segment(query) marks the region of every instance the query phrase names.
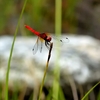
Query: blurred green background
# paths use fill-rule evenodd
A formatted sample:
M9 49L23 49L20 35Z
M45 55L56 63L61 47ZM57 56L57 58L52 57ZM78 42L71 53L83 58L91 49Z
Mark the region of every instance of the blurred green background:
M100 39L100 0L62 0L62 17L61 32L65 34L69 34L84 35L89 35L94 37ZM56 5L55 0L28 0L27 4L25 8L23 16L20 23L18 34L20 36L25 35L23 36L34 35L29 32L29 31L25 29L24 25L26 24L32 27L36 30L40 32L44 32L55 33L55 7ZM0 36L5 35L14 35L15 31L18 21L19 17L21 13L24 2L24 0L0 0Z
M100 34L99 36L100 28L100 1L98 0L62 0L62 33L67 33L67 34L71 33L76 34L81 34L90 35L99 39L100 39ZM34 29L39 31L41 32L45 32L54 33L55 31L55 0L28 0L27 5L26 5L22 20L21 21L18 35L28 35L31 33L27 34L26 33L24 28L24 24L27 24L34 28ZM16 26L24 3L24 0L0 0L0 35L13 35L15 31Z

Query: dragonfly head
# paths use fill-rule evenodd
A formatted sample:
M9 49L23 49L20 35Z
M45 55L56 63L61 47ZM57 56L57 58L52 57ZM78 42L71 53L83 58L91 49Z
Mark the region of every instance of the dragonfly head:
M47 36L46 41L49 42L53 39L49 36Z

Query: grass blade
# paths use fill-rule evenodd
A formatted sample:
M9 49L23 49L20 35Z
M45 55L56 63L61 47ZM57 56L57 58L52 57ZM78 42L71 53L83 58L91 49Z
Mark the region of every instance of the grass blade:
M6 85L5 96L5 100L8 100L8 87L9 77L10 67L12 55L15 41L17 34L19 25L24 11L27 0L25 0L22 10L22 11L19 18L17 26L15 32L12 44L10 52L10 55L8 61L8 65L6 75Z
M90 93L99 83L100 85L100 81L90 89L81 100L84 100Z
M53 46L53 43L51 43L50 46L48 57L45 69L44 74L40 88L39 95L39 96L38 100L40 100L41 95L43 86L44 84L45 79L48 68L49 63L50 59Z
M53 89L52 97L56 100L59 100L59 95L58 97L59 93L59 88L60 90L59 84L60 72L59 61L59 57L60 53L57 49L56 54L57 52L56 58L54 72L54 76ZM55 32L56 36L57 36L61 35L61 31L62 27L61 29L62 25L62 0L55 0ZM59 43L57 43L56 44L59 48Z

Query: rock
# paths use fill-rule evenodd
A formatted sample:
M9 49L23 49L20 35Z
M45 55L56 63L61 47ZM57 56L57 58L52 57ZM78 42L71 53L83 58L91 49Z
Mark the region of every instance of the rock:
M53 48L49 66L48 71L48 77L46 82L48 83L52 82L53 74L49 74L53 72L57 59L58 59L58 64L60 68L61 79L61 83L63 86L63 83L68 81L68 78L65 76L71 76L74 80L76 82L79 84L84 84L88 82L92 82L100 80L100 74L99 76L100 70L100 41L93 38L89 36L68 36L69 40L69 42L68 43L64 43L59 47L57 49L56 44L55 42L54 44L54 48ZM32 51L35 41L36 43L36 38L34 37L17 37L15 42L12 60L11 61L10 74L9 78L9 82L12 87L13 83L13 82L17 84L26 84L30 87L33 87L37 85L37 84L40 85L43 75L48 55L48 49L44 46L41 54L38 49L38 51L34 56L32 52ZM0 81L3 82L5 81L5 77L7 68L8 61L10 53L11 46L13 39L13 37L5 36L1 36L0 39ZM56 51L58 51L59 49L60 54L59 58L57 58L57 54ZM64 37L66 36L62 36L62 38ZM50 75L50 80L49 78Z

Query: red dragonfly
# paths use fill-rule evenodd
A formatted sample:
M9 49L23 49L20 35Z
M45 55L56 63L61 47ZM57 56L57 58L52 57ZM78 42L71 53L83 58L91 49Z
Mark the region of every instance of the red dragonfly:
M38 44L40 39L41 43L40 52L42 51L43 43L44 40L45 42L45 46L49 49L50 49L50 45L52 38L48 33L41 33L36 31L29 26L27 25L25 25L25 29L26 28L36 35L37 36L38 36L37 40L33 48L33 53L35 54L36 53L38 49ZM63 42L63 40L57 38L55 38L61 42ZM66 38L67 40L69 39L67 38Z

